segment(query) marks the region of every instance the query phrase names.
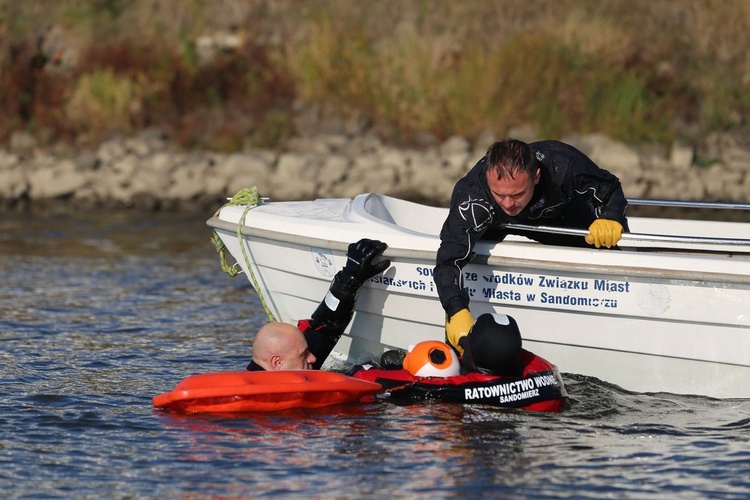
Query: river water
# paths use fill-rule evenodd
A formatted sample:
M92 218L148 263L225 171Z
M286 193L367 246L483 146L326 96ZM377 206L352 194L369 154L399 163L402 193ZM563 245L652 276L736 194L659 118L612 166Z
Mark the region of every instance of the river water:
M0 490L5 498L146 498L349 497L646 498L747 498L750 494L750 400L720 400L680 395L631 393L599 380L564 373L570 398L563 413L549 414L435 403L399 406L383 401L326 408L240 416L176 415L153 409L151 400L190 374L243 369L249 359L252 335L266 319L260 303L244 277L230 278L220 271L204 216L126 212L71 214L4 214L0 223L0 340L2 344L0 371Z

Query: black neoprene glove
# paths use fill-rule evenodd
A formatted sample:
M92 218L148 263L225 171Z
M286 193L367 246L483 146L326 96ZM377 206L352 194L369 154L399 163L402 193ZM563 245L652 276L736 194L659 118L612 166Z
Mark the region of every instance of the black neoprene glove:
M382 272L390 266L390 260L384 259L376 263L372 262L383 253L387 248L387 244L378 240L362 239L357 242L349 245L347 253L347 262L342 272L344 279L353 278L359 281L361 284L376 275Z

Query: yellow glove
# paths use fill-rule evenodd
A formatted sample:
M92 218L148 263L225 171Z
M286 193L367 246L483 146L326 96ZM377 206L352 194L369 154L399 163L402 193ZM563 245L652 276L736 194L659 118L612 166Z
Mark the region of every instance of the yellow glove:
M623 227L619 222L607 219L597 219L589 226L589 234L585 236L586 243L595 245L596 248L605 247L609 248L615 246L619 241L622 235Z
M449 318L446 322L446 336L450 344L458 351L460 355L463 355L463 348L459 343L460 339L467 336L475 321L468 309L462 309Z

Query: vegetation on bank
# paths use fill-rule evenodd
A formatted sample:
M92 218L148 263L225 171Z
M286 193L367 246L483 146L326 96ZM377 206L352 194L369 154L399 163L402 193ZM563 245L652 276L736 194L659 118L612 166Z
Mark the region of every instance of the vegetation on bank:
M545 138L597 131L628 142L667 142L678 138L691 140L713 131L742 127L750 113L750 1L733 0L349 0L0 0L0 142L6 143L15 130L30 132L41 145L66 144L89 147L113 134L131 133L149 127L159 128L184 147L233 151L248 145L272 147L297 132L296 128L346 122L373 130L386 140L406 144L458 134L471 139L488 130L501 137L514 127L530 124Z

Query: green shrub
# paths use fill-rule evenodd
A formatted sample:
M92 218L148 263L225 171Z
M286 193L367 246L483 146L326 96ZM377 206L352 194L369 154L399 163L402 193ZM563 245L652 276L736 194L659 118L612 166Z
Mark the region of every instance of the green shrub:
M271 2L206 2L202 0L63 0L56 2L7 2L1 11L5 36L0 39L0 114L0 139L6 139L14 127L44 132L52 139L71 139L70 134L112 128L126 132L146 126L160 126L185 147L237 148L247 141L268 145L292 135L295 112L313 110L323 119L342 116L357 119L388 139L411 143L426 132L440 139L457 133L472 139L487 129L502 137L515 126L531 124L541 137L558 137L573 133L601 132L625 141L667 141L745 125L750 112L750 67L746 61L750 43L750 2L739 0L716 2L694 0L644 2L637 0L384 0L375 2L343 0L275 0ZM205 61L196 42L202 37L230 31L243 39L242 45ZM79 52L79 65L65 68L55 66L58 53Z
M73 93L67 105L67 116L80 132L95 132L111 127L128 133L132 127L131 117L141 108L142 90L142 85L125 76L119 76L108 69L95 71L81 76L76 83Z

